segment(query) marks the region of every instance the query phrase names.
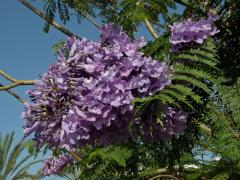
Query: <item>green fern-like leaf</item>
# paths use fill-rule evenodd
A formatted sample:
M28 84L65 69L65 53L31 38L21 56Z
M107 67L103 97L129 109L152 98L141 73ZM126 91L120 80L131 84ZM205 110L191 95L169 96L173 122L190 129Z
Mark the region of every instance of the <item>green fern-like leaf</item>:
M192 89L184 85L179 84L175 84L175 85L168 86L168 88L173 89L184 95L189 96L195 101L198 103L201 103L201 97L192 91Z
M207 83L216 82L215 72L218 72L217 66L218 62L217 52L213 39L208 39L204 44L199 47L195 48L186 49L177 54L172 55L170 58L170 64L172 64L173 73L172 80L172 84L163 89L153 96L142 99L135 99L134 103L138 109L142 109L151 102L155 100L158 100L165 104L170 104L174 106L179 107L184 104L188 106L190 109L194 109L194 104L192 103L202 104L203 101L199 92L202 91L210 95L211 90ZM157 40L154 45L154 46L158 47L157 44L160 40ZM147 53L155 54L157 53L147 51Z
M186 94L180 92L180 93L175 91L174 89L166 89L160 92L160 93L165 96L171 96L171 97L176 99L175 102L177 99L178 103L179 101L182 102L188 106L188 107L193 108L193 106L187 101L187 97Z
M203 70L199 68L190 67L185 65L181 63L178 63L174 64L174 71L175 75L178 74L188 74L186 75L191 76L201 79L207 79L211 81L214 81L214 79L212 75L204 70ZM173 78L174 80L174 77Z
M53 0L48 0L45 6L46 11L46 15L48 18L48 20L47 20L43 29L45 33L46 31L46 33L48 32L50 28L50 24L53 20L55 16L55 13L57 9L57 3Z
M197 79L190 77L186 75L175 75L174 79L178 81L191 82L191 85L192 83L193 87L197 87L201 89L207 93L209 94L210 93L210 89L209 88L206 84L202 82Z
M217 69L216 66L216 62L213 61L209 59L199 56L198 56L195 54L185 53L187 54L181 54L175 57L174 56L174 60L186 61L187 62L192 61L194 63L201 63L206 65L212 68Z
M126 162L132 155L132 154L131 150L127 149L126 147L116 146L108 146L105 148L99 148L95 150L89 155L89 159L92 159L98 157L103 160L112 161L116 162L119 166L126 166Z

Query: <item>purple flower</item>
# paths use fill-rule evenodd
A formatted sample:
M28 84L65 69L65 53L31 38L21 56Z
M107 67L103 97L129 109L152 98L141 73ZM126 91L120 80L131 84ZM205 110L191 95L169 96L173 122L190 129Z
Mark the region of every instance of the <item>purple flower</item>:
M43 164L42 170L41 170L43 175L45 176L54 175L58 174L68 163L73 161L73 160L70 156L66 155L62 155L59 157L52 157L44 161Z
M184 21L180 22L175 22L171 27L170 25L171 31L171 35L170 39L171 49L172 52L176 52L184 47L192 46L194 43L197 44L202 44L206 38L207 39L210 36L212 36L219 32L213 23L218 19L218 16L216 16L209 14L208 19L204 20L205 19L201 19L198 21L194 21L190 18Z
M183 135L185 131L186 127L186 124L188 115L186 112L178 111L171 107L167 106L165 106L164 109L164 116L163 127L161 130L162 134L163 134L168 137L175 134L179 135Z
M164 105L163 104L161 108L163 113L163 118L159 120L163 123L159 123L156 119L156 117L146 117L146 119L137 119L135 122L135 127L134 136L140 136L143 142L158 142L161 140L168 140L174 135L183 135L185 131L188 114L184 112L180 111L177 110L171 107Z
M70 37L68 41L64 46L63 50L59 52L57 60L54 64L50 65L48 71L42 75L40 79L36 81L34 89L28 92L32 102L26 105L26 109L23 114L25 121L24 130L26 134L34 133L34 138L40 148L47 141L49 148L59 147L70 150L90 144L95 145L105 145L111 143L116 143L127 142L129 137L128 128L129 123L133 120L132 116L134 112L132 104L133 99L137 97L140 98L154 94L162 89L171 83L170 76L171 71L167 64L156 61L149 57L145 57L139 50L146 42L142 39L132 41L122 29L111 24L109 25L104 25L101 30L101 42L95 42L84 39L80 40L74 37ZM68 52L68 56L64 56L64 52Z

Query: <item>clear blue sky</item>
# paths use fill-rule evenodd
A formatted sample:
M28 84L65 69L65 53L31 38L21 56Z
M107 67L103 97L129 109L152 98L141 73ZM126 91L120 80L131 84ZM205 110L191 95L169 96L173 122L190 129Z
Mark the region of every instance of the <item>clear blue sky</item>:
M54 63L55 57L52 52L52 45L59 41L59 40L66 39L66 36L53 28L51 28L49 33L45 34L42 30L44 23L44 21L30 11L16 0L4 0L0 6L0 41L1 39L0 48L0 69L12 76L18 79L36 79L41 74L47 70L49 64ZM23 105L11 96L4 92L0 92L0 131L3 135L11 131L16 131L16 139L20 139L23 135L22 130L23 122L20 118L21 113L23 110ZM84 21L78 25L74 17L73 20L66 25L73 32L79 35L79 36L94 40L97 40L99 35L98 30L88 22ZM31 87L18 87L13 90L25 99L28 99L24 92ZM138 35L145 35L148 40L152 39L143 27ZM0 82L5 84L8 82L0 77ZM32 3L39 8L43 6L39 3Z

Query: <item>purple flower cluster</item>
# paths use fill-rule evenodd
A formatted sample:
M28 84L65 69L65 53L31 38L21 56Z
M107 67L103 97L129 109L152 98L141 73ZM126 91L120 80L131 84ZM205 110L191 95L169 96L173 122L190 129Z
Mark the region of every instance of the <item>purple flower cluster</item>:
M185 21L181 22L175 22L171 27L170 25L171 31L171 35L170 39L171 49L172 52L177 52L179 49L193 45L194 43L201 44L210 36L212 36L219 32L219 31L214 25L214 20L215 22L218 18L217 16L211 15L209 14L208 18L206 19L201 19L198 21L194 21L190 18Z
M57 60L41 78L36 81L34 89L28 92L32 102L27 104L22 116L25 120L24 130L27 135L34 132L34 138L40 148L46 141L50 148L56 147L65 148L71 150L78 146L83 146L87 144L92 144L105 145L111 143L116 143L125 142L129 139L128 127L129 123L132 119L133 109L132 102L134 98L152 95L161 90L167 85L171 84L170 75L170 69L165 63L161 63L143 55L139 50L145 43L144 39L132 40L118 27L111 24L102 26L101 33L101 42L95 42L84 39L80 40L74 37L70 38L61 51L59 51Z
M178 135L183 135L185 131L186 127L186 124L188 115L186 112L178 111L175 109L171 107L167 106L165 106L163 111L164 113L164 117L163 126L160 131L161 131L162 135L163 135L163 139L168 139L173 135L177 134Z
M59 156L61 157L52 157L44 161L43 163L42 170L41 168L42 175L47 176L56 174L60 172L68 163L72 161L72 158L70 156L64 155Z
M188 114L186 112L178 111L175 109L171 107L164 105L163 104L161 108L163 113L163 118L159 121L163 121L161 125L156 119L151 117L146 119L140 119L138 123L136 124L137 130L135 134L135 136L139 136L139 133L141 136L143 141L146 142L159 142L159 140L168 140L174 135L183 135L185 131Z

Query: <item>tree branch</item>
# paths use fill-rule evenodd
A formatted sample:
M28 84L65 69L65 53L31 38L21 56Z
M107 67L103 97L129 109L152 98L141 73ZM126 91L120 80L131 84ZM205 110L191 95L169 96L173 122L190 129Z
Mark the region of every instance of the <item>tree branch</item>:
M154 38L158 38L158 36L152 25L148 20L146 17L144 20L145 25L147 28L149 32L153 37Z
M18 86L25 85L34 85L34 81L32 80L17 80L13 83L5 86L0 87L0 91L6 90L5 91L13 88Z
M75 159L78 161L81 161L81 159L75 152L71 151L69 151L70 155Z
M16 82L16 79L15 79L7 74L1 70L0 71L0 75L1 75L7 79L8 80L12 82Z
M159 168L161 169L157 169L155 172L156 174L165 173L168 171L166 168Z
M184 6L188 6L189 5L187 1L185 0L176 0L174 1Z
M10 90L6 90L8 93L17 99L22 103L23 103L27 102L18 95L12 91ZM3 86L0 82L0 87L4 87Z
M4 91L6 91L15 87L22 85L34 85L34 81L32 80L17 80L12 77L1 70L0 71L0 75L1 75L5 78L11 82L13 83L10 84L5 86L1 84L0 87L0 91L6 90Z
M70 36L75 36L79 38L79 37L64 27L59 24L55 21L51 19L43 13L34 7L29 3L25 0L17 0L30 10L34 13L40 17L44 20L47 21L58 30L65 34L65 35Z
M211 135L212 131L211 129L206 126L206 125L201 123L200 125L199 123L199 127L203 130L208 134Z
M179 179L172 175L164 175L158 174L160 175L157 175L149 179L150 180L154 180L158 178L165 178L163 177L167 178L176 179L174 180L179 180Z
M198 125L200 126L199 127L209 135L213 134L212 133L212 130L204 124L202 123ZM240 134L236 132L234 134L235 139L236 138L240 138Z
M95 21L91 16L85 13L84 13L77 11L83 16L96 27L99 29L102 27L97 23Z

